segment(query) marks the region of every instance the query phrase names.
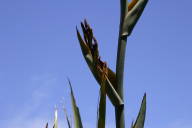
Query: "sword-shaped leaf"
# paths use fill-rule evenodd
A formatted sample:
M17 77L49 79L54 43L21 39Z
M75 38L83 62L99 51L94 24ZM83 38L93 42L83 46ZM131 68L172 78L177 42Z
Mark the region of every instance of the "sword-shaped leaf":
M70 88L71 94L71 99L73 111L74 117L75 128L83 128L83 127L80 115L79 109L77 105L76 104L75 98L74 95L72 88L71 82L68 80Z
M141 105L140 110L135 123L133 127L134 128L144 128L144 125L146 113L146 94L145 94L142 101Z

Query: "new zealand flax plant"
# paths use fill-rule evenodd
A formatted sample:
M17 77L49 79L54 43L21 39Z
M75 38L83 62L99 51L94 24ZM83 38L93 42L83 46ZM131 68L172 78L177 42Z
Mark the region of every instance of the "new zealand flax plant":
M116 72L112 71L108 66L107 68L107 63L101 60L99 55L98 42L94 36L93 31L87 21L81 22L81 26L83 33L83 39L77 27L76 29L78 40L85 60L87 63L89 68L96 80L100 86L100 96L97 114L97 128L105 128L106 106L106 96L108 96L115 109L116 128L125 128L124 108L124 87L123 83L124 73L124 65L126 49L127 39L131 34L146 5L149 0L132 0L130 3L126 0L120 0L120 20L119 31L118 44L116 64ZM146 94L144 94L140 109L137 117L135 122L132 121L131 128L144 128L144 124L146 112ZM73 111L74 123L74 128L83 128L83 125L81 119L80 113L76 103L74 95L70 81L69 82L71 93L71 99ZM54 128L58 128L57 121L57 111L56 109L55 114ZM73 127L72 126L66 113L67 124L69 128ZM48 124L46 124L46 128L48 128Z

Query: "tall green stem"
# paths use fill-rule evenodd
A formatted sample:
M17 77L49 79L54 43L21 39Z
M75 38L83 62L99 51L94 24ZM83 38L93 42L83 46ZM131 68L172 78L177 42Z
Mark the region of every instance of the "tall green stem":
M126 14L128 10L127 4L127 0L122 0L120 1L121 7L121 11L119 31L118 47L117 54L116 70L117 86L117 92L123 101L124 101L123 82L124 74L124 65L126 49L127 40L127 36L122 36L123 24L125 17ZM124 105L120 106L116 106L115 108L116 122L116 128L125 128L124 110Z
M118 57L117 58L116 75L117 73L117 91L122 100L124 101L123 81L124 71L124 64L125 56L126 46L127 38L125 39L120 39L120 45L118 45L118 50L119 51L117 54ZM116 119L116 128L125 128L124 113L124 105L122 106L117 106L115 107Z

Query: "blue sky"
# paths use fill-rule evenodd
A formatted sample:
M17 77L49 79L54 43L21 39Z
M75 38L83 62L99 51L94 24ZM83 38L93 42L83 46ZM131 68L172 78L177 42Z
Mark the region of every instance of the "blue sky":
M53 118L55 105L59 108L60 128L65 126L64 116L62 110L62 103L67 109L70 116L71 114L69 91L66 78L70 77L85 126L88 128L95 127L96 121L96 109L98 98L98 93L99 87L88 68L82 55L76 36L75 27L80 28L80 21L86 18L91 25L95 35L99 43L100 54L103 60L107 61L109 67L115 69L119 19L119 0L105 1L99 0L95 1L85 0L72 1L66 0L35 0L31 1L21 0L0 0L0 62L0 116L0 126L4 128L31 128L37 127L42 128L47 121L52 122ZM125 78L124 82L125 86L126 122L126 128L130 126L132 120L136 118L143 94L147 91L147 114L145 128L192 128L192 104L191 100L192 80L192 15L191 1L180 1L166 0L156 1L150 0L141 18L128 41L125 65ZM108 128L114 128L114 111L112 106L108 101L107 120L107 124Z

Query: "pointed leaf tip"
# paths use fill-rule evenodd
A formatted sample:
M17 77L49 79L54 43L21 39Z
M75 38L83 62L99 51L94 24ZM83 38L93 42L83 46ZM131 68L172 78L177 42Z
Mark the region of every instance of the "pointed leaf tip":
M144 125L146 113L146 92L143 97L143 99L141 105L140 110L135 123L133 128L144 128Z
M72 90L72 86L69 78L67 78L69 85L71 92Z
M77 105L76 104L75 98L73 92L72 86L70 80L68 79L69 84L71 92L71 99L73 112L75 125L75 128L83 128L83 126L81 120L79 109Z

